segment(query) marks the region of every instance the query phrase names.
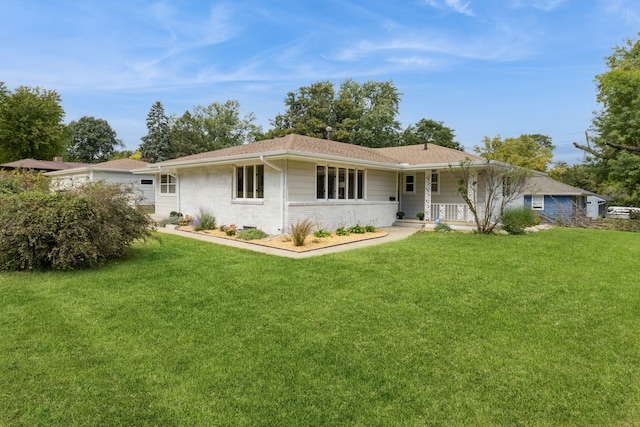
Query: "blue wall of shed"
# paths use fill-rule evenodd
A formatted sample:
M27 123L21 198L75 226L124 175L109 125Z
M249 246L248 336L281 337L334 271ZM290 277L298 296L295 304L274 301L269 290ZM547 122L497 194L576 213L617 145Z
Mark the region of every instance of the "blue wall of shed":
M544 195L544 210L534 210L534 212L543 216L545 221L554 223L560 221L564 223L568 223L572 220L572 216L574 211L574 206L581 206L579 198L572 196L550 196ZM525 206L531 208L531 196L528 195L524 197Z

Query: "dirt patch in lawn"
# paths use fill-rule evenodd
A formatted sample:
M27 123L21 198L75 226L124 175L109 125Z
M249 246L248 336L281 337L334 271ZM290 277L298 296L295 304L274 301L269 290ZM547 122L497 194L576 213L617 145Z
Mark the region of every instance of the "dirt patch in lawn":
M194 227L178 227L177 230L192 232L215 237L243 242L285 250L296 252L305 252L333 246L341 245L366 240L379 238L389 235L386 231L376 229L374 232L367 232L362 234L354 233L344 236L337 235L333 233L328 237L317 237L309 235L302 246L295 246L291 238L285 235L271 236L263 239L253 240L247 240L237 239L237 236L229 236L224 232L218 230L194 231Z

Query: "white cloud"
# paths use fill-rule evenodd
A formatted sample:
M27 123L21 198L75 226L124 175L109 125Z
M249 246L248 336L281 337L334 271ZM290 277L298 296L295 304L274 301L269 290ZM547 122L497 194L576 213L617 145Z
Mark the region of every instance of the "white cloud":
M631 2L628 0L600 0L600 5L607 13L623 19L628 23L636 24L640 23L640 5L636 2Z
M424 3L429 6L443 10L451 10L451 11L469 16L475 15L469 6L471 1L464 2L460 0L424 0Z
M392 40L380 41L376 42L368 40L361 41L336 53L334 59L339 61L352 62L375 56L404 57L423 58L422 63L429 64L424 59L425 54L475 60L507 61L525 57L530 53L525 41L517 39L517 35L506 35L502 33L480 37L474 36L457 39L453 36L443 34L429 33L416 34L412 33Z
M514 0L511 4L511 8L532 8L541 10L547 12L551 11L555 9L562 4L567 2L567 0Z

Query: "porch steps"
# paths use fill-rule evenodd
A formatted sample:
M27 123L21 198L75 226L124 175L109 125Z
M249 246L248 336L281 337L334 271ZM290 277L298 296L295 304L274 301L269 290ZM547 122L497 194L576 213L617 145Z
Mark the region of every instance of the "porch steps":
M401 227L405 227L419 229L425 228L429 222L427 221L422 221L415 219L397 219L393 224L393 226Z
M401 220L397 219L393 224L393 226L402 227L413 228L417 230L424 229L433 229L436 225L434 221L422 221L415 219L403 219ZM472 231L476 228L474 224L466 222L454 221L447 221L446 223L453 229L459 231Z

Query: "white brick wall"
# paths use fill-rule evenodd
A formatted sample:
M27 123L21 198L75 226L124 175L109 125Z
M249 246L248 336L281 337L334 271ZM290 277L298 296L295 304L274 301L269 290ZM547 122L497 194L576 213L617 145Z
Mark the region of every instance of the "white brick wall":
M398 203L388 201L395 187L395 173L373 172L368 178L371 188L380 200L372 201L352 201L346 200L315 201L315 164L310 162L288 162L280 161L273 164L284 171L290 169L290 174L284 180L282 173L265 164L264 168L265 188L264 200L254 199L234 200L232 195L234 169L232 165L187 169L181 170L178 176L179 206L167 210L169 197L157 195L157 213L167 213L175 209L186 215L196 216L201 208L209 210L216 218L218 224L257 227L270 234L286 233L289 225L305 219L319 222L322 228L333 230L341 226L363 225L388 226L394 222ZM283 180L289 190L281 191ZM295 200L286 200L293 196Z
M292 202L288 204L288 210L286 220L287 224L294 224L302 220L309 219L320 228L330 231L332 231L340 227L349 227L358 224L363 225L373 225L377 227L390 226L395 221L397 208L397 203L393 202L366 202L362 201L344 202L329 202L319 201L317 202Z

